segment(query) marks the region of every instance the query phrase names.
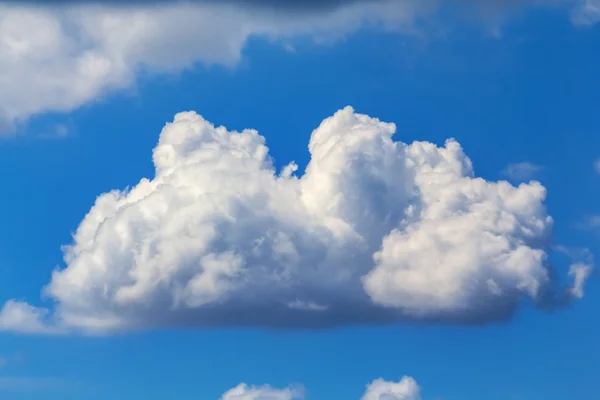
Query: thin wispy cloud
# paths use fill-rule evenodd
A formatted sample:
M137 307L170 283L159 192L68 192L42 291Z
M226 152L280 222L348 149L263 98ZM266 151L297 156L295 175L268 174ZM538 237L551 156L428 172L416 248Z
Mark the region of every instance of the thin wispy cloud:
M529 162L521 162L517 163L510 164L501 171L501 175L505 177L514 182L520 182L527 181L533 179L543 170L542 166Z
M0 393L5 392L28 392L53 391L68 390L74 388L74 384L61 379L14 376L0 376Z
M594 169L597 174L600 174L600 158L595 160L593 165Z

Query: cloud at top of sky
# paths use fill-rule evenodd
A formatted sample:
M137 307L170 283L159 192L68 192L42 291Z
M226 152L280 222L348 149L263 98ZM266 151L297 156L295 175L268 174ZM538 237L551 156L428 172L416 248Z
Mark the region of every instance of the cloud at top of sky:
M421 400L420 394L421 390L416 381L411 377L406 376L397 382L384 380L380 378L367 385L366 390L360 400ZM246 384L241 384L223 394L220 400L301 400L305 398L303 388L288 388L278 389L267 385L263 386L250 386Z
M52 312L11 299L0 312L0 330L30 333L60 333L68 331L96 333L169 327L245 326L289 329L300 328L323 328L355 324L406 323L476 324L507 320L526 297L544 307L562 305L584 296L584 283L592 268L591 261L574 262L568 273L573 283L560 285L549 265L547 252L553 222L544 205L546 190L538 181L514 186L505 181L493 182L475 177L471 162L455 139L440 147L428 142L404 143L393 139L396 126L358 113L348 106L327 119L311 134L309 145L311 159L302 175L293 162L276 172L264 138L256 131L229 132L225 127L216 127L194 112L179 113L162 131L153 153L155 175L126 190L116 190L100 195L75 232L72 243L64 248L65 268L55 270L43 293L56 304Z
M53 7L34 4L0 3L0 93L0 120L7 126L44 112L67 112L115 90L126 88L135 83L137 76L142 70L152 73L168 73L192 67L197 64L234 66L240 59L242 50L249 37L258 36L274 40L302 37L326 40L334 40L356 30L367 21L384 21L387 26L406 30L412 23L415 11L422 6L387 1L374 3L354 3L328 11L300 15L289 11L276 16L259 9L246 9L231 4L203 3L163 3L156 5L141 4L134 7L82 4L65 7Z
M207 4L216 3L226 3L251 8L255 8L279 11L316 11L332 9L358 3L379 3L390 2L419 3L414 0L3 0L7 3L15 3L41 5L66 6L77 4L95 4L114 5L123 7L145 5L153 5L185 3ZM573 5L578 3L584 11L590 11L597 3L593 0L510 0L436 0L437 4L464 5L471 7L487 7L498 8L525 5L543 6L543 5L564 3Z
M503 15L516 6L556 6L571 10L576 22L583 25L593 23L600 17L598 0L492 0L488 1L462 0L435 0L417 1L405 0L308 2L304 1L286 2L270 0L216 2L212 1L171 2L161 1L120 2L114 1L39 1L26 2L8 1L0 4L0 126L5 133L32 116L46 112L68 112L117 90L134 85L140 72L169 73L191 68L198 64L234 66L240 59L243 47L250 37L261 37L278 42L301 37L330 42L350 34L366 24L376 29L394 30L408 34L428 34L419 29L420 21L434 17L441 6L474 12L485 11L485 15ZM305 12L300 12L289 3L302 4ZM55 7L60 3L66 7Z
M145 5L152 5L186 3L206 4L217 3L227 3L245 7L269 9L272 10L300 11L305 10L318 10L335 8L358 2L371 3L381 2L386 0L3 0L6 4L14 3L38 5L67 6L82 4L100 4L123 7Z

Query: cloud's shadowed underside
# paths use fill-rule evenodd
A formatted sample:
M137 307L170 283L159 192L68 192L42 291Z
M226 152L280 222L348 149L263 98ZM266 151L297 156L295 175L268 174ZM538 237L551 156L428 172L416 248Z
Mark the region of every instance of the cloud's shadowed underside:
M65 268L56 270L44 291L57 305L50 313L17 301L8 302L0 314L0 329L36 333L56 333L72 330L96 333L169 327L193 327L240 326L285 329L329 328L346 325L401 323L430 324L480 324L506 321L525 299L531 299L541 308L552 309L570 304L572 299L581 297L591 263L572 265L573 284L565 285L549 266L547 248L553 224L544 207L545 189L536 181L516 187L504 181L492 182L475 177L470 161L456 141L448 140L442 148L427 142L404 143L392 140L396 126L361 114L348 107L325 120L312 134L309 145L311 161L301 175L293 163L276 172L263 137L255 131L229 132L223 127L216 127L193 112L180 113L163 130L153 154L155 178L142 180L128 191L115 190L101 195L78 227L72 244L64 248Z
M65 249L65 268L55 271L44 292L57 307L49 311L16 301L8 301L0 313L0 329L32 333L58 333L66 331L102 332L170 327L250 326L283 329L329 328L342 325L399 323L472 324L506 321L527 297L546 310L562 307L583 294L583 284L591 268L590 262L572 265L573 284L565 285L548 265L547 246L553 224L544 207L545 188L536 181L516 187L506 182L491 182L475 177L470 161L456 141L450 139L443 147L421 141L409 144L392 140L396 127L346 108L323 122L310 139L311 162L301 175L293 164L275 172L263 137L254 131L232 132L216 127L195 113L181 113L163 130L154 152L155 178L142 180L130 190L102 194L78 227L73 243ZM1 47L0 76L12 77L1 82L0 123L11 123L44 111L69 111L108 92L132 85L140 68L165 73L192 67L197 63L235 65L247 38L253 35L279 39L300 37L342 37L360 28L366 19L399 32L412 26L416 18L432 11L423 5L455 4L489 6L572 4L566 1L354 1L299 2L231 0L232 8L212 1L176 2L56 1L4 2L0 14L0 38L26 45ZM276 17L264 10L282 11Z

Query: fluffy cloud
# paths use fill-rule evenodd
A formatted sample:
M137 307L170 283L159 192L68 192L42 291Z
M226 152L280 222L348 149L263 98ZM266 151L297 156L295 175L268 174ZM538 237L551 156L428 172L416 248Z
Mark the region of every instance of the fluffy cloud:
M249 386L245 384L241 384L236 387L228 391L222 396L220 400L299 400L304 398L302 388L294 388L276 389L267 385L258 387L256 386Z
M308 2L303 13L286 2L240 0L225 2L207 1L185 2L151 2L137 1L135 5L123 6L114 1L57 1L3 2L0 6L0 100L0 123L5 129L33 115L45 112L67 112L113 91L131 86L140 72L167 73L193 67L197 63L232 66L236 64L248 38L257 36L273 40L307 37L320 41L334 40L353 32L365 24L380 28L413 32L421 19L433 16L440 5L470 5L456 8L474 10L471 0L434 0L330 1L324 5L318 2ZM582 3L575 0L504 0L477 1L477 10L486 10L486 15L499 13L514 5L538 5L554 3L568 7L579 4L574 19L583 25L593 23L598 17L598 0L588 0ZM57 4L68 4L70 7L53 7ZM262 7L244 7L250 4Z
M62 332L60 328L47 321L49 314L49 310L40 308L36 308L26 303L13 300L9 300L4 305L0 311L0 331L13 331L30 334L57 334Z
M64 248L65 268L55 271L43 293L57 304L53 316L22 303L9 301L0 315L0 329L34 331L53 323L58 327L97 332L170 326L215 326L240 325L286 328L386 322L481 323L507 318L525 297L540 301L557 287L547 268L545 245L553 227L544 205L545 189L538 181L514 186L505 181L489 182L474 176L471 162L456 141L449 139L442 148L428 142L405 143L393 140L395 125L362 115L347 107L324 121L312 134L309 145L311 159L301 177L294 162L276 172L263 137L257 131L229 132L223 127L216 127L194 112L179 113L163 130L153 155L156 174L127 190L115 190L101 195L77 228L73 243ZM578 297L587 274L572 272Z
M390 27L409 27L416 11L422 9L406 2L387 1L350 4L343 7L316 13L281 12L276 16L262 9L250 9L216 2L148 4L131 7L120 7L116 5L82 4L69 7L58 7L0 3L0 93L0 121L7 126L35 114L48 111L65 112L96 99L108 92L128 87L134 83L138 72L167 73L192 67L199 62L209 65L217 64L232 66L239 60L243 46L250 36L259 36L274 40L303 36L333 40L354 31L365 22L376 21Z
M420 400L420 388L413 378L404 376L399 382L392 382L381 379L377 379L367 386L367 390L361 400Z
M360 400L420 400L420 388L413 378L405 376L398 382L386 381L382 379L377 379L367 386L366 391ZM228 391L222 396L220 400L300 400L304 398L302 388L291 388L279 389L273 388L267 385L258 387L241 384L236 387Z

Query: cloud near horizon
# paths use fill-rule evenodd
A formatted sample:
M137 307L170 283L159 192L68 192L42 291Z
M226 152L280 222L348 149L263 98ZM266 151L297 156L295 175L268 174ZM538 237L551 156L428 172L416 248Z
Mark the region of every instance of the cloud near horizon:
M507 320L525 298L547 307L549 300L563 304L583 296L583 286L592 264L578 263L571 267L572 284L559 287L549 267L547 250L553 222L544 205L546 190L538 181L514 186L505 181L491 182L475 176L471 163L456 140L449 139L442 148L427 142L405 143L393 140L396 126L356 112L349 106L326 119L311 135L309 146L311 159L301 176L293 162L276 172L264 138L256 131L229 132L225 127L216 127L194 112L181 112L163 129L153 153L155 177L142 179L133 187L100 195L77 229L70 245L64 247L65 268L55 270L43 293L56 304L51 312L11 299L0 312L0 330L35 333L76 331L94 333L173 327L245 326L289 329L384 323L476 324Z
M573 20L582 25L595 23L600 17L600 0L577 1L573 0L492 0L476 3L471 0L435 0L329 1L326 6L317 2L308 2L303 12L296 7L281 7L282 2L241 0L225 2L203 1L182 2L152 1L128 2L129 6L120 6L113 1L36 1L22 2L10 1L0 3L0 102L0 126L5 134L32 116L47 112L68 112L116 91L132 87L140 73L167 74L189 69L199 64L234 67L240 60L244 46L250 37L261 37L278 43L305 37L320 42L333 42L366 26L412 34L429 35L418 27L424 19L436 18L437 10L443 7L463 10L456 12L476 12L487 17L504 15L519 7L557 6L572 11Z
M400 381L396 382L384 380L380 378L367 385L366 390L360 400L421 400L420 394L421 390L418 384L412 377L404 376ZM302 387L280 389L274 388L268 385L262 386L251 386L242 383L224 394L219 400L304 400L304 391Z
M304 392L302 388L288 388L280 389L274 388L268 385L260 386L252 386L242 383L223 394L220 400L300 400L304 399Z

